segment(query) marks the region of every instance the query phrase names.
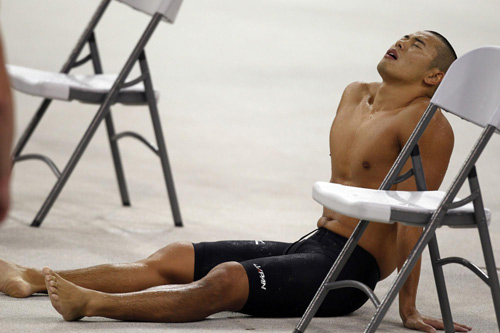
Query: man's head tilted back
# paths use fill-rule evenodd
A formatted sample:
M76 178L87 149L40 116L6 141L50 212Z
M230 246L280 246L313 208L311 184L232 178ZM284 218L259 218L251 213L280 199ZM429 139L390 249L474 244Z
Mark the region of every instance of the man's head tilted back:
M430 98L434 92L452 63L457 57L453 48L446 38L437 32L431 31L419 31L405 36L404 36L391 46L378 65L377 69L384 82L405 85L410 85L419 86Z

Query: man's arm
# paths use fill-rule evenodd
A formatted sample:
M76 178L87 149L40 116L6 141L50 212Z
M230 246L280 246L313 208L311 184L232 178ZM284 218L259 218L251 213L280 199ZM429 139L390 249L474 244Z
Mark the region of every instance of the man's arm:
M446 172L453 148L454 138L451 127L444 116L438 111L429 125L419 142L420 153L424 169L424 173L428 190L437 190L441 184ZM421 315L416 306L416 298L420 274L421 262L420 258L399 293L399 311L405 327L428 332L435 332L435 329L444 329L442 321ZM413 249L422 232L422 228L410 227L398 224L397 237L397 259L398 271L401 269L410 253ZM422 101L406 110L407 120L401 129L400 138L401 148L406 142L427 105L427 101ZM416 191L416 181L412 178L396 186L398 190ZM455 324L455 330L461 332L469 331L469 327L459 324ZM411 161L407 161L403 173L411 168Z
M9 197L9 185L11 166L11 148L13 136L13 106L11 92L8 78L5 66L2 42L0 39L0 223L3 221L7 214L10 200Z

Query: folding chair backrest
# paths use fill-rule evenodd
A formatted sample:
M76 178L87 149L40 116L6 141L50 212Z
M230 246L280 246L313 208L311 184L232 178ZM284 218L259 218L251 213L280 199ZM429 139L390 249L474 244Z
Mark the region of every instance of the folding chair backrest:
M174 23L178 12L182 3L182 0L117 0L149 15L153 15L159 12L164 18L164 19L170 23Z
M451 66L446 74L444 79L431 100L431 103L441 108L473 123L482 127L491 125L500 130L500 76L494 69L500 68L500 47L496 46L487 46L470 51L455 61Z

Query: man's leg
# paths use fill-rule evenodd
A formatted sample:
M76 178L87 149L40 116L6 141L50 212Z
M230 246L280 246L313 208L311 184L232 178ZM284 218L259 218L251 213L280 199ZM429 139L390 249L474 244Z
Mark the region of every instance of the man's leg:
M229 262L218 265L213 269L202 279L188 284L163 286L152 290L122 294L110 294L82 288L64 279L48 268L44 268L44 272L48 291L53 307L67 320L77 320L86 316L97 316L130 321L177 322L184 322L201 320L212 314L223 311L237 311L243 308L248 297L249 288L247 274L242 265L236 262Z
M182 284L192 282L194 273L194 249L192 243L174 243L159 250L149 257L134 263L102 265L88 268L56 272L63 278L79 286L89 289L110 293L122 293L138 291L159 285L172 284ZM26 297L34 293L47 291L43 272L37 269L24 267L0 260L0 292L15 297Z

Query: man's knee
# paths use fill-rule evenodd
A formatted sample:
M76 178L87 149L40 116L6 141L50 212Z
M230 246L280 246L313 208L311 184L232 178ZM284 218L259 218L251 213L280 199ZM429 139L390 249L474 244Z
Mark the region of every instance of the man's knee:
M146 259L141 261L151 269L161 275L165 280L165 284L183 284L192 282L194 274L194 248L192 243L188 242L177 242L168 245L157 251Z
M224 311L238 311L242 309L248 299L249 287L248 279L245 268L238 262L227 262L219 265L214 268L200 281L210 294L211 296L207 298L215 301L210 305L214 306L213 312Z

